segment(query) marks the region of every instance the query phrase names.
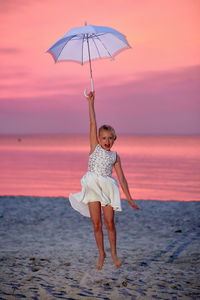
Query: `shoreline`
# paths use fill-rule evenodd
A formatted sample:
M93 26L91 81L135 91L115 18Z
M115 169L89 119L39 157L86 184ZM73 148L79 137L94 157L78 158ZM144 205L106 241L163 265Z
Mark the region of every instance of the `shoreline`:
M0 195L0 199L3 198L36 198L45 198L49 199L52 198L57 199L62 198L68 200L68 197L62 195L52 196L34 195L20 195L22 194L15 195L10 194L6 195ZM155 200L149 199L134 199L134 201L148 201L165 202L200 202L200 199L183 200L179 199L174 200L172 199L165 199L167 200L159 199L153 199ZM121 197L121 201L127 201L126 199L122 198Z

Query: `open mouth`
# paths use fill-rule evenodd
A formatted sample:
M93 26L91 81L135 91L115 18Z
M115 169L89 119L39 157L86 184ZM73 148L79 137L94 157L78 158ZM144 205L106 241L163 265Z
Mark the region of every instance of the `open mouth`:
M103 145L106 147L104 148L110 148L110 145L108 144Z

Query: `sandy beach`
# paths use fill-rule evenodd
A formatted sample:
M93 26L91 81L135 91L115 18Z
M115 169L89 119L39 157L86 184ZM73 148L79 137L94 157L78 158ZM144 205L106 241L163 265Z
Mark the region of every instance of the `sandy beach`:
M117 270L112 264L106 232L105 234L107 257L102 271L95 270L97 255L90 219L80 215L71 208L66 198L9 196L0 196L0 242L1 246L0 255L0 299L92 299L111 299L115 300L132 299L200 299L200 285L199 281L200 275L200 202L156 201L137 201L142 211L134 211L127 205L126 201L122 201L123 212L116 214L116 224L118 236L118 253L124 266Z

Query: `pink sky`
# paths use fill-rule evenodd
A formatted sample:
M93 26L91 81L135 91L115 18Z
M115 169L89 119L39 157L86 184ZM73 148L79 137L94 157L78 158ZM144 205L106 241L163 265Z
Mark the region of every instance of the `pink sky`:
M0 61L1 59L0 78L0 133L86 133L88 129L87 103L84 98L83 93L84 88L89 88L89 67L87 63L83 66L69 62L55 64L51 56L45 52L49 47L69 30L74 27L83 26L86 20L88 24L112 27L125 34L132 48L123 52L116 56L115 61L103 60L93 62L93 72L95 80L97 117L99 123L109 123L114 126L119 133L200 133L200 123L199 119L200 107L199 103L200 87L199 83L200 67L200 41L199 37L200 19L200 0L113 0L109 1L85 0L74 1L58 0L7 0L1 2L0 13L1 22Z

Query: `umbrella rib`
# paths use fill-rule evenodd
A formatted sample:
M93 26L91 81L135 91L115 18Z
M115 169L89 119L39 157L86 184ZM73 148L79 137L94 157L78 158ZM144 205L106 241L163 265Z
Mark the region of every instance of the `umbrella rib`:
M93 37L94 36L91 37L94 44L96 48L97 52L99 56L100 59L101 57L99 50Z
M83 66L83 50L84 44L85 34L83 35L82 44L82 63L81 63Z
M109 51L106 47L105 45L98 36L96 36L99 41L100 41L102 45L109 55L111 58L112 56Z
M74 36L72 36L63 46L57 58L57 62L58 60L58 59L62 52L64 48L68 43L68 42L72 40Z
M89 42L88 33L86 36L88 48L88 55L89 59L90 71L91 79L92 77L92 69L91 60L90 51Z

